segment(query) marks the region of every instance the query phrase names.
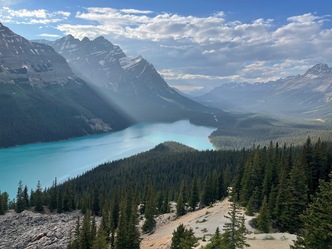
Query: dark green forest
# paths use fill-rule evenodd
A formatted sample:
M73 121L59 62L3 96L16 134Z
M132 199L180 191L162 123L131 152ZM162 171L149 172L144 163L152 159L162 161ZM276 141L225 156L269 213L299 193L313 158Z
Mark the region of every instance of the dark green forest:
M271 142L269 146L257 146L250 149L236 150L204 151L199 152L185 146L173 143L161 144L152 150L129 158L103 164L75 178L58 185L56 178L51 188L43 190L38 182L36 190L29 192L20 181L15 202L9 202L5 192L0 195L0 212L4 213L9 208L15 208L17 212L32 208L40 213L46 208L59 213L80 209L88 218L78 222L77 229L68 248L105 248L103 247L93 247L94 244L109 245L113 248L126 248L130 244L132 248L139 248L139 240L140 232L136 226L139 216L146 218L142 230L143 234L152 232L156 223L154 219L155 215L170 212L170 200L177 203L176 214L180 216L213 203L222 199L228 195L228 187L231 187L233 200L246 209L249 215L259 213L252 225L263 232L278 231L302 234L307 225L301 217L315 201L320 185L331 180L329 174L332 169L332 145L319 140L313 144L309 138L302 146L280 146ZM101 225L97 228L93 216L102 216Z

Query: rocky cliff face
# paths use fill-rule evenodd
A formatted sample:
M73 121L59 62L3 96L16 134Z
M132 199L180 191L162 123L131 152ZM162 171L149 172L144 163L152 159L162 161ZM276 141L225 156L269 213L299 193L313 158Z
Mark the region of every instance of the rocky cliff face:
M29 41L13 32L6 27L0 24L0 139L0 148L35 142L41 142L57 140L120 129L127 126L132 122L118 108L100 97L88 84L74 74L64 58L56 52L51 46Z
M53 48L47 45L33 42L30 42L24 38L16 34L0 23L0 63L1 61L0 70L0 83L24 83L39 86L49 83L58 84L64 84L70 79L77 78L73 73L63 57L56 53Z
M0 249L7 249L11 248L22 249L33 249L37 248L50 249L58 249L66 248L70 240L70 233L73 233L78 217L82 220L82 215L78 212L73 212L66 214L44 214L34 213L30 211L24 211L19 214L12 212L7 213L6 215L0 216Z
M49 44L60 54L64 56L75 73L84 79L101 92L106 99L113 103L115 103L126 113L135 120L139 122L154 121L170 121L182 119L190 119L194 117L201 116L197 119L204 120L210 119L209 125L215 125L213 116L220 112L204 106L183 96L169 86L156 70L153 65L146 60L141 56L131 58L126 56L119 46L114 45L109 41L103 37L99 37L93 40L86 38L79 40L70 35Z

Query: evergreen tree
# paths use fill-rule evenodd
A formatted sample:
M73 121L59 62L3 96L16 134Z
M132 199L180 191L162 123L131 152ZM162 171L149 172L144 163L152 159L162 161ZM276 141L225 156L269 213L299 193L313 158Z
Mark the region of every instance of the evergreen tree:
M215 193L215 188L216 190L214 183L212 175L212 173L209 173L206 177L204 181L204 186L202 196L202 205L207 206L214 202L215 198L216 197L214 193Z
M85 214L83 219L82 226L80 233L80 249L89 249L91 248L93 239L91 229L91 212L89 209Z
M49 208L51 212L56 209L57 209L57 190L58 192L57 187L57 178L55 178L55 180L53 182L52 188L50 190L50 197Z
M22 182L21 179L18 184L18 187L16 199L15 211L18 213L22 212L26 208L24 198Z
M199 194L198 177L195 177L193 181L192 187L191 189L191 193L189 201L189 205L194 212L196 208L199 203Z
M163 204L161 209L161 213L168 213L170 212L169 197L169 193L170 192L166 191L164 198Z
M215 199L220 200L223 198L227 196L227 185L225 183L224 176L222 172L223 171L221 171L218 176L217 183L217 198Z
M70 211L75 210L75 205L74 194L72 186L72 184L70 183L66 185L65 192L63 196L63 211L67 212Z
M183 200L183 196L182 192L180 192L177 200L176 212L177 216L182 216L182 215L186 214L186 212Z
M297 161L291 170L286 191L286 196L284 205L283 210L281 215L282 229L288 231L292 233L296 232L301 227L302 223L299 217L299 215L303 213L307 206L308 201L307 197L308 195L308 191L305 171L299 161Z
M93 211L94 215L95 215L99 216L100 214L101 209L100 206L100 202L99 193L98 189L96 189L94 190L93 199Z
M223 249L225 248L223 244L222 238L220 232L219 227L217 227L216 231L212 238L211 239L210 243L205 246L204 249Z
M101 223L98 229L98 231L96 236L92 243L92 249L108 249L107 241L106 237L107 239L106 233L103 227L103 223Z
M244 222L245 222L244 216L240 216L239 210L237 205L234 201L231 205L231 210L228 212L228 216L224 216L229 219L230 222L226 223L225 222L224 229L223 227L224 232L222 235L222 242L226 249L235 249L239 248L241 249L245 247L250 246L246 243L246 239L245 234L247 230L246 230Z
M267 197L265 196L264 196L263 203L259 212L259 215L257 219L258 227L258 229L265 233L268 233L270 229L271 225L271 219L270 215L267 201Z
M156 212L156 207L154 198L154 194L152 185L151 180L148 185L148 189L147 192L145 206L146 204L145 211L145 219L146 219L142 227L142 229L144 233L148 233L152 232L156 225L156 220L155 222L154 216Z
M28 191L28 187L25 185L23 192L23 198L24 206L26 209L30 207L29 196Z
M68 245L67 249L80 249L80 240L81 236L80 225L80 218L78 215L77 219L74 233L74 237L72 238L71 239L69 244Z
M8 200L9 196L8 196L7 192L1 193L0 191L0 215L4 215L7 211L8 209Z
M177 228L173 233L172 241L170 249L190 249L196 246L197 240L197 238L195 237L192 229L186 229L183 224L180 224Z
M304 224L303 229L300 230L297 239L296 243L290 248L297 249L332 249L332 185L332 181L327 182L321 181L319 186L319 190L316 196L314 197L313 202L300 218ZM332 174L330 176L332 179Z
M131 187L131 183L128 183L126 191L127 189L126 197L123 199L120 210L120 216L116 234L115 247L117 249L125 249L129 248L134 249L139 249L140 241L139 237L140 235L136 225L138 221L137 216L137 204L133 200L133 192Z
M57 213L62 213L63 211L63 196L62 191L59 191L57 197Z
M44 208L43 207L43 198L42 193L43 195L41 185L39 180L38 179L37 188L34 194L35 196L35 205L34 210L37 212L43 212Z
M189 192L187 182L184 180L182 180L181 184L180 191L182 194L183 202L185 206L188 204L189 200Z

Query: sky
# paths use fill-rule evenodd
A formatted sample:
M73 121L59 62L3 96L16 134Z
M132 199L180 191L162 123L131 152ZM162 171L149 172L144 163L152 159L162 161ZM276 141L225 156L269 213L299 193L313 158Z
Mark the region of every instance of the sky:
M39 39L55 40L69 34L80 39L86 37L93 39L99 36L103 36L121 48L130 57L141 55L155 66L158 71L170 85L186 92L211 88L229 82L265 82L303 73L309 68L318 63L326 63L332 67L332 4L330 0L282 0L276 1L256 0L110 0L0 0L0 21L18 34L32 40Z

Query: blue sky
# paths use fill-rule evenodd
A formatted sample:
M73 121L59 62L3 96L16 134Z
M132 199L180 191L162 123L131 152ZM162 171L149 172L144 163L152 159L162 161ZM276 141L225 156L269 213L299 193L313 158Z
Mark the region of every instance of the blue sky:
M213 87L228 82L263 82L301 73L316 63L326 63L332 66L332 3L328 0L286 0L275 1L257 0L190 0L94 0L59 0L55 1L35 0L0 0L0 21L17 33L29 39L56 39L69 34L81 39L86 36L93 39L101 35L120 46L128 56L141 55L153 64L171 86L175 86L182 90L192 90Z

